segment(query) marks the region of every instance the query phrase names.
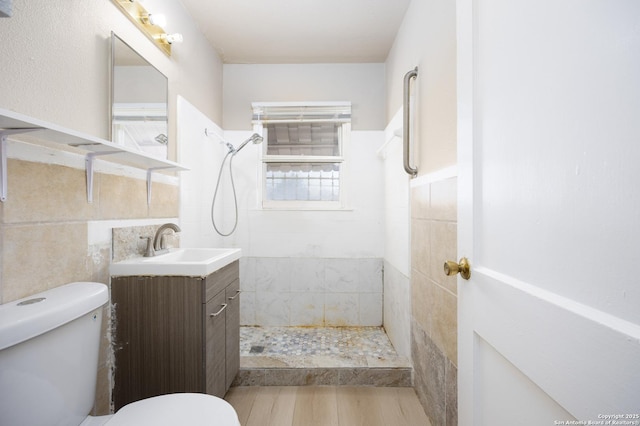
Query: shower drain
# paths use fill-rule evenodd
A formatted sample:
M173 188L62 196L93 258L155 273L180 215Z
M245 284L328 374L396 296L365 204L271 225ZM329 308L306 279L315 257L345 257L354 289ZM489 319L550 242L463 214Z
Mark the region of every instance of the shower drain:
M263 346L251 346L249 353L261 353L264 351L265 347Z

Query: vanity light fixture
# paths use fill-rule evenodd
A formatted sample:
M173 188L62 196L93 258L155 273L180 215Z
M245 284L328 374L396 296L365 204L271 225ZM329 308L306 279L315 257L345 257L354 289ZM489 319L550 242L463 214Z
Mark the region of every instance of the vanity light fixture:
M174 34L163 34L160 36L162 41L163 41L169 44L180 43L184 40L182 34L176 33Z
M131 21L157 46L167 55L171 57L171 44L175 43L182 42L182 35L177 33L175 34L168 34L163 28L166 24L166 18L164 15L151 13L146 10L138 0L112 0Z
M162 27L166 26L167 20L166 21L166 16L163 14L149 14L145 17L141 17L142 20L146 19L150 24L155 26Z

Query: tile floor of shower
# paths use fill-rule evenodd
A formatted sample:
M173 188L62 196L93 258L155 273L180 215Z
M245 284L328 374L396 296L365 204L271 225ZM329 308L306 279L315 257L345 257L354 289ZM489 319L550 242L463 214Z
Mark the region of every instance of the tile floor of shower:
M240 371L234 382L234 386L337 385L404 386L412 386L412 369L408 359L398 355L382 327L260 327L242 326L240 330Z

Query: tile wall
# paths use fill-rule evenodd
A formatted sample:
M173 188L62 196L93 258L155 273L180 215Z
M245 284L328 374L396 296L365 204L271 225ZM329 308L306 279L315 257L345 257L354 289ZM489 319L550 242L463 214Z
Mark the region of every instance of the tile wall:
M279 326L382 326L382 258L363 258L359 259L242 257L241 262L241 325Z
M84 169L58 165L8 159L8 198L0 207L0 302L5 303L75 281L93 281L108 284L111 253L110 228L113 223L123 223L129 220L145 221L178 216L178 185L154 182L151 206L147 206L146 181L142 179L99 173L95 175L93 204L87 202ZM107 328L109 313L105 312L96 402L93 414L108 414L110 407L109 338ZM106 232L95 232L99 228Z
M410 196L409 177L401 166L404 153L402 139L397 136L397 131L402 128L403 110L399 109L385 130L385 138L387 142L379 149L379 155L384 164L384 233L385 237L384 260L384 306L383 318L385 331L398 353L410 360L411 354L411 339L410 335L411 313L410 264L410 243L409 202Z
M408 277L397 269L393 264L385 260L384 265L384 278L383 309L384 327L386 332L398 353L409 359L411 356L411 340L410 336L411 332L410 328L411 320L411 292L410 281Z
M455 277L444 276L443 267L445 260L457 260L457 177L450 177L441 179L427 180L412 186L411 193L411 291L412 307L411 330L411 346L414 369L414 384L417 393L433 425L457 425L457 281Z

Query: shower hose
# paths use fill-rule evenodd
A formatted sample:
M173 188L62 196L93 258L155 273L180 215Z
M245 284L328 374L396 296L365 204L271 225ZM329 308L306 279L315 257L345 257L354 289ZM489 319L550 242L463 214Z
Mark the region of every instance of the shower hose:
M225 156L220 167L220 168L211 206L211 218L212 224L216 232L220 235L224 237L229 236L234 232L237 226L238 222L238 211L237 198L233 175L232 163L234 155L234 151L229 151ZM229 172L234 201L235 217L233 228L228 233L224 233L220 230L218 228L215 221L214 213L214 209L224 167L227 159L231 155L229 162Z

